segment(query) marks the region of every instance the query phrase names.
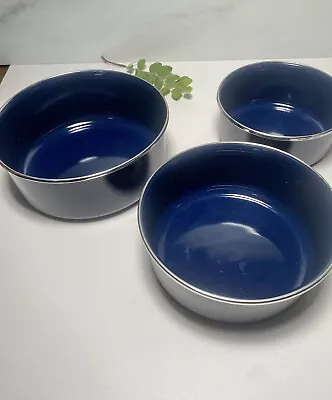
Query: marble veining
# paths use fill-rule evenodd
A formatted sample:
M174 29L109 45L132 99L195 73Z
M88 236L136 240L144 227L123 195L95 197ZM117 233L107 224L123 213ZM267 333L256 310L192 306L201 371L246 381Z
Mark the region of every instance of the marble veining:
M24 1L20 1L10 4L4 6L2 12L0 7L0 24L5 23L13 19L24 12L26 10L34 6L38 1L39 0L28 0Z
M50 63L97 62L102 52L114 60L133 60L138 57L144 56L149 59L170 60L203 60L328 57L332 54L330 48L332 3L325 0L308 0L303 8L303 0L222 0L168 0L166 4L163 0L142 0L137 7L135 0L123 0L119 2L107 0L0 0L0 63L20 63L27 64Z
M227 3L225 4L207 4L189 8L185 11L174 12L151 19L139 32L131 32L131 34L126 40L122 40L112 49L107 53L111 53L112 57L119 58L124 51L126 52L125 57L127 59L140 57L144 52L146 46L150 47L157 58L162 58L162 53L173 53L176 51L180 51L188 46L188 42L199 40L199 37L206 34L212 26L222 21L231 13L235 11L239 4L233 3ZM152 36L151 32L156 32Z

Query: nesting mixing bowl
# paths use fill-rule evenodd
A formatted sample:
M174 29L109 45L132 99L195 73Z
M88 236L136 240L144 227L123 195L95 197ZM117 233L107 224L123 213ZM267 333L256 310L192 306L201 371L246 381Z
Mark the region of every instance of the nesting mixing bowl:
M136 202L147 179L166 159L164 134L168 121L168 109L164 98L153 86L138 78L124 73L101 70L91 70L65 74L41 81L25 89L13 97L0 111L0 161L28 202L43 213L62 218L79 219L99 217L118 211Z
M264 144L278 148L294 155L311 165L319 161L328 152L332 138L332 77L322 71L303 65L287 62L276 62L270 61L247 65L232 72L220 84L217 94L217 100L221 110L220 121L220 139L228 141L246 141Z
M272 316L289 306L304 293L322 281L331 269L332 253L332 194L329 185L310 167L298 159L280 150L263 145L248 143L231 142L211 144L189 150L173 158L156 171L145 186L139 203L138 220L140 231L157 276L164 288L179 302L190 309L209 318L231 322L249 322Z

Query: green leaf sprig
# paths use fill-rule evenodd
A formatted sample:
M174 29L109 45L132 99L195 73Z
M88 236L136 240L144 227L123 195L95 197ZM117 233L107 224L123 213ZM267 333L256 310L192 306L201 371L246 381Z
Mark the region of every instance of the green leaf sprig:
M159 62L155 62L148 66L145 59L141 59L136 63L131 63L126 66L127 72L136 76L148 82L156 87L164 97L170 94L173 99L177 101L183 97L186 98L191 98L192 90L192 79L187 76L181 76L174 73L172 67L168 65L164 65Z

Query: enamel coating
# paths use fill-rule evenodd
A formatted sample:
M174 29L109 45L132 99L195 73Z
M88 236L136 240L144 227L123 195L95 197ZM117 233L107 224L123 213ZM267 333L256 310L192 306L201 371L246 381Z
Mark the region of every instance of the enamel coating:
M287 152L311 165L315 164L324 157L329 150L332 142L332 78L327 74L314 68L294 63L269 61L250 64L238 69L229 74L220 84L217 94L217 101L221 111L218 125L220 141L231 141L252 142L271 146Z
M121 210L136 202L147 179L166 159L166 150L164 134L169 117L167 104L161 94L153 86L142 80L128 74L103 70L92 70L64 74L41 81L21 91L2 107L0 114L0 154L1 164L7 171L27 201L38 210L55 217L70 219L87 219L105 216Z
M144 189L139 203L138 216L139 228L157 276L164 288L178 301L189 309L209 318L230 322L250 322L270 317L291 305L303 294L321 282L331 270L332 252L329 239L332 234L332 194L329 185L310 167L298 159L282 151L258 144L231 142L201 146L182 153L164 164L149 180ZM319 201L320 208L311 207Z

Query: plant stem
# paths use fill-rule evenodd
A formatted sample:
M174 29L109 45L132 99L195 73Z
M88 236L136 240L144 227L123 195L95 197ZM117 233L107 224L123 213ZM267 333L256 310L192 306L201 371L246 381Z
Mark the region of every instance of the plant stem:
M101 59L102 59L104 63L120 67L124 68L128 68L126 67L128 66L122 63L115 62L108 60L105 56L101 55Z

